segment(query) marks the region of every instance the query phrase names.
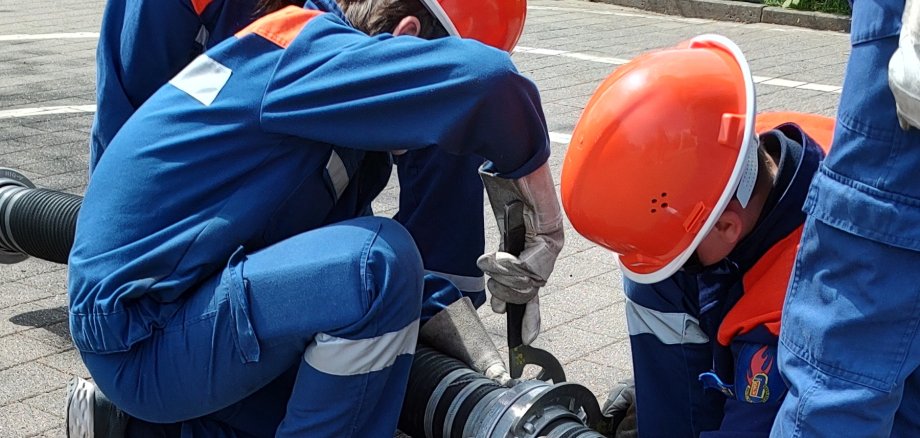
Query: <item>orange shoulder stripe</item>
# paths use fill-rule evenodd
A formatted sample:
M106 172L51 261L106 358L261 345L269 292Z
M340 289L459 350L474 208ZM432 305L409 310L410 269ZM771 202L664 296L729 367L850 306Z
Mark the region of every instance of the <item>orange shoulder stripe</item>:
M764 326L775 335L779 334L781 312L803 229L801 225L800 227L778 242L763 255L760 259L745 275L743 280L744 294L724 318L719 328L718 341L722 346L728 346L735 336L748 332L759 326Z
M201 15L208 5L210 5L214 0L191 0L192 5L197 15L201 16Z
M261 36L283 48L287 48L292 41L301 31L306 24L313 18L322 14L323 12L315 10L310 10L295 6L289 6L263 17L236 33L236 37L241 38L250 34L256 34Z

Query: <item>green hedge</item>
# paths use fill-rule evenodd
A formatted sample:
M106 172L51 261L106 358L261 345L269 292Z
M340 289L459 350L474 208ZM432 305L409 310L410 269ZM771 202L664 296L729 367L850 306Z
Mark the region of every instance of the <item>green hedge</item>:
M780 6L793 9L815 11L839 14L844 14L849 15L851 11L849 4L847 0L764 0L764 4L771 6Z

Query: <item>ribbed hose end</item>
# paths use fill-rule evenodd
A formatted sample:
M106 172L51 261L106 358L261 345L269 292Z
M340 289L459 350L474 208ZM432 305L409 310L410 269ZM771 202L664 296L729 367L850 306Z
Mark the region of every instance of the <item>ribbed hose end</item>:
M73 242L77 216L81 207L83 198L77 195L45 189L38 189L22 174L12 169L0 168L0 263L7 264L20 262L30 256L57 263L66 264Z
M15 247L11 248L34 257L57 263L66 264L73 243L77 217L84 198L76 195L44 189L23 189L23 193L10 203L7 211L0 211L0 219L3 225L1 231Z

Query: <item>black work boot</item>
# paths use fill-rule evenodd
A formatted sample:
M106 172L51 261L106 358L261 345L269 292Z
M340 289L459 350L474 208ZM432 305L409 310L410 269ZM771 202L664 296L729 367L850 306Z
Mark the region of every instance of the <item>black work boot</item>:
M68 438L122 438L126 436L125 430L129 419L128 415L115 406L93 383L75 376L69 383L65 408L66 412L66 429Z

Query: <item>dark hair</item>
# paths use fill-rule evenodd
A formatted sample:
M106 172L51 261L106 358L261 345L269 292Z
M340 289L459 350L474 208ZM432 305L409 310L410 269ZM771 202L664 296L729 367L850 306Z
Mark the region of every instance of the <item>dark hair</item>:
M426 39L432 39L448 35L446 30L419 0L336 0L351 23L358 29L370 35L392 32L401 19L407 16L414 16L419 19L421 27L419 37Z
M254 17L260 17L276 11L290 5L303 6L305 2L302 0L298 1L294 0L259 0L253 13Z
M390 32L394 29L401 19L407 16L414 16L419 19L421 27L419 37L427 39L442 37L448 35L446 30L419 0L336 0L351 24L369 35ZM260 16L271 13L290 5L302 6L304 1L278 0L261 0L256 4L255 15Z

